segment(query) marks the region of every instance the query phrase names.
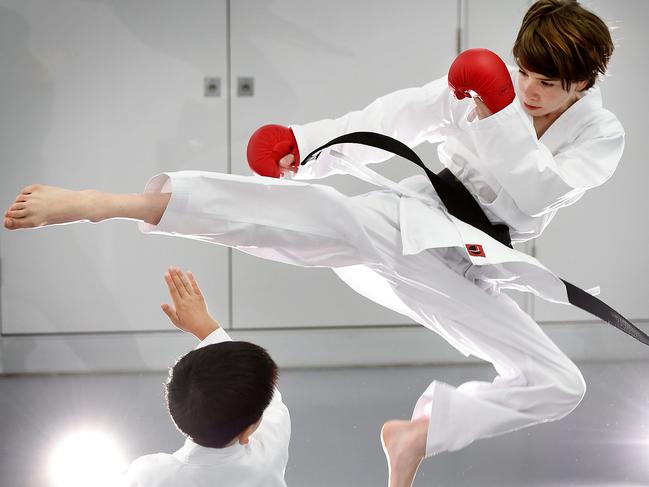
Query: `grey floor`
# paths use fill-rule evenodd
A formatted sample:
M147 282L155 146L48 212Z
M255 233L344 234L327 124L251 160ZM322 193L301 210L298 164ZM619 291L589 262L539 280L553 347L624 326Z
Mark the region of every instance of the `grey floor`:
M649 362L580 363L590 389L582 405L569 417L559 422L534 427L501 437L480 441L459 452L443 454L424 461L414 485L442 487L481 486L614 486L649 485ZM378 436L381 425L387 418L407 418L419 394L434 377L455 385L472 378L487 379L493 374L488 366L450 366L309 370L282 370L280 388L292 415L293 433L286 479L289 487L348 486L386 486L386 470ZM5 487L46 487L45 464L52 445L63 434L84 424L98 425L115 433L129 459L151 452L175 450L183 440L169 421L163 404L162 387L164 373L103 375L0 377L0 486Z

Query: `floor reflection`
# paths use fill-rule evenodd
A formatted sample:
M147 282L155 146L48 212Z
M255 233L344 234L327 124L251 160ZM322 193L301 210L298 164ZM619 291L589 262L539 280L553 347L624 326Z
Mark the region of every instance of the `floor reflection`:
M479 441L462 451L438 456L424 461L414 486L445 487L479 486L483 487L528 486L623 487L649 485L649 385L645 377L649 376L649 362L579 363L589 386L587 396L579 408L563 421L538 426L501 437ZM400 367L282 371L280 386L292 416L293 434L286 478L289 486L384 486L387 476L378 434L383 421L392 418L407 418L419 394L433 377L456 385L470 378L489 379L492 373L488 366ZM53 446L65 434L81 426L99 427L110 432L120 443L123 454L129 460L146 453L176 450L183 441L166 415L162 393L163 373L98 375L7 377L0 378L0 460L1 484L9 486L47 487L47 460Z

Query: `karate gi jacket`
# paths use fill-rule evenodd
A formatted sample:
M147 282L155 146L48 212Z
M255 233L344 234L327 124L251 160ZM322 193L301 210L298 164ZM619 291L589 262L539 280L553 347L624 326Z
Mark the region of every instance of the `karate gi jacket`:
M351 112L339 118L292 126L302 158L338 135L358 131L378 132L395 138L411 147L427 142L437 144L438 158L467 188L477 200L491 222L509 225L512 242L522 242L539 236L559 209L577 202L588 189L601 185L613 174L621 158L624 146L624 129L614 114L603 108L600 88L596 86L587 91L552 124L538 140L531 116L524 111L518 95L510 105L488 118L469 120L475 105L471 99L457 100L448 88L447 78L443 77L418 88L400 90L379 98L362 110ZM467 254L473 265L485 266L485 274L492 274L495 279L512 281L508 287L532 292L551 301L566 303L565 289L560 280L534 258L504 245L444 211L427 177L423 175L405 179L398 183L388 180L365 165L387 160L392 154L378 149L356 144L344 144L327 149L317 158L300 167L294 179L311 179L346 173L400 194L400 222L403 254L416 254L426 249L444 247L463 247L478 244L484 249L484 255ZM517 68L509 67L515 89Z
M238 443L224 448L209 448L198 445L190 439L186 439L184 446L172 454L160 453L142 456L134 461L129 467L120 485L126 487L285 487L284 474L288 459L288 448L290 436L290 419L287 407L283 404L280 392L276 389L274 396L264 414L261 424L251 436L249 444L243 445ZM228 334L220 327L203 340L197 348L231 339Z

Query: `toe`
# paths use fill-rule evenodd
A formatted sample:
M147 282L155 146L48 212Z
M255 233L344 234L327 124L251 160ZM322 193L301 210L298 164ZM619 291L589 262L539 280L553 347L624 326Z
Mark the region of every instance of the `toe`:
M16 202L18 203L14 203L9 209L9 211L22 210L23 210L27 207L26 206L25 202Z
M39 226L32 218L28 217L17 218L11 217L7 217L4 221L5 228L10 230L21 229L26 229L35 228Z
M34 184L32 185L27 186L21 190L21 194L24 195L28 195L32 193L37 190L38 190L39 186L40 185Z
M23 209L17 210L11 210L11 209L7 212L6 216L12 219L18 219L23 218L27 216L27 210Z

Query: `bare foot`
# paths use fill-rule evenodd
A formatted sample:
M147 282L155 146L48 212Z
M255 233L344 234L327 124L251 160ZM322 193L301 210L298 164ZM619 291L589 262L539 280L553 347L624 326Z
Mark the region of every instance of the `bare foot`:
M73 191L56 187L41 185L30 185L22 190L14 202L5 214L4 223L5 228L12 230L16 229L33 228L48 225L67 223L86 220L95 221L101 220L99 198L100 193L91 190L83 191Z
M388 464L389 474L389 487L411 487L418 468L425 455L428 426L428 418L424 418L413 421L401 420L392 420L385 423L381 431L381 440Z

